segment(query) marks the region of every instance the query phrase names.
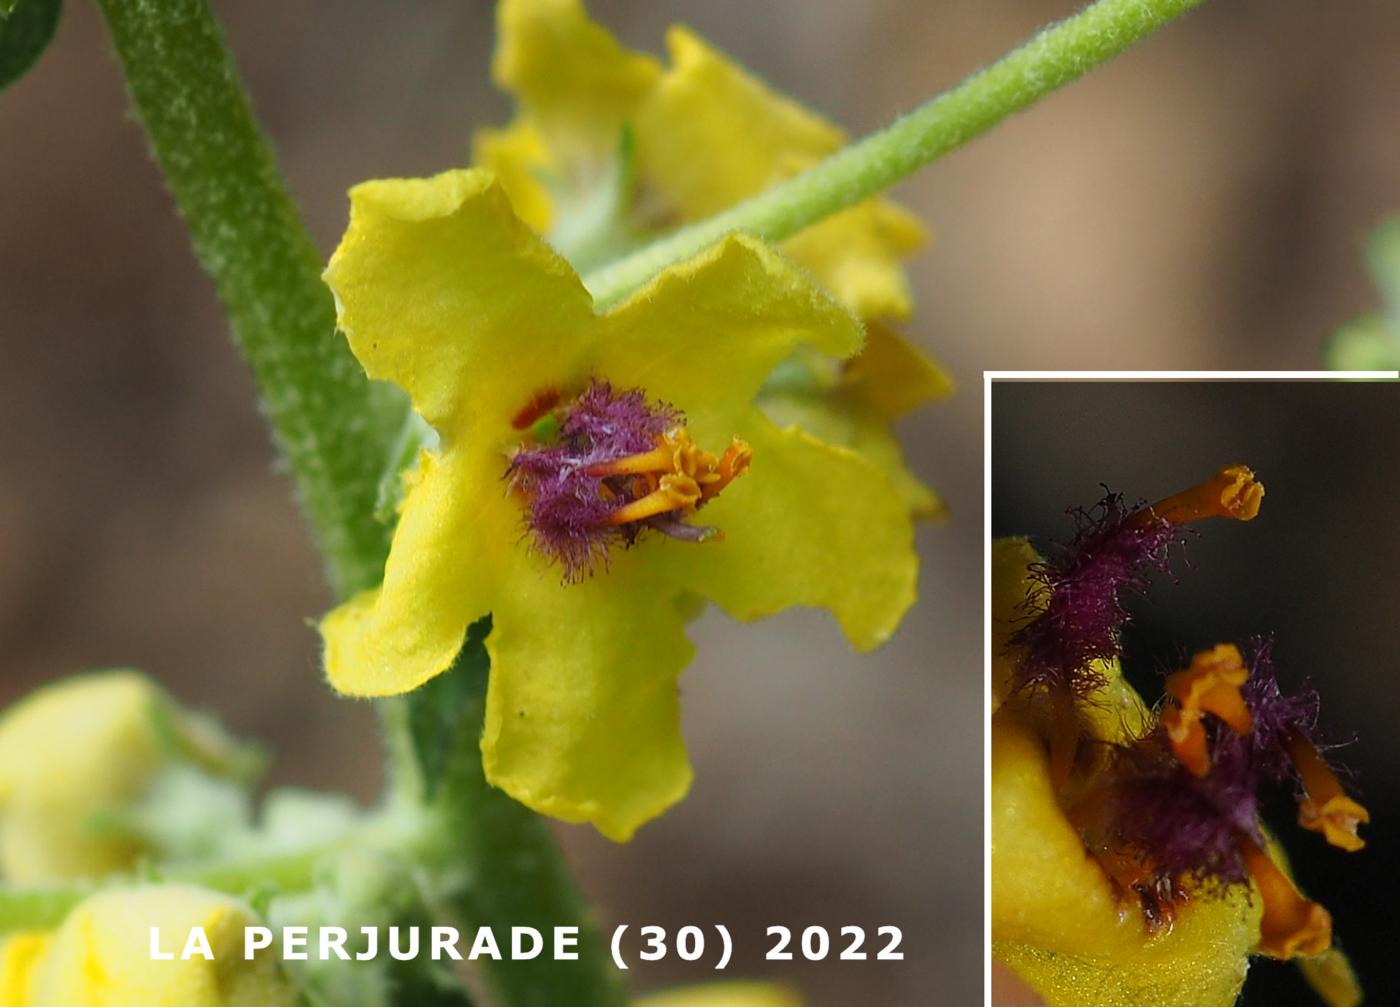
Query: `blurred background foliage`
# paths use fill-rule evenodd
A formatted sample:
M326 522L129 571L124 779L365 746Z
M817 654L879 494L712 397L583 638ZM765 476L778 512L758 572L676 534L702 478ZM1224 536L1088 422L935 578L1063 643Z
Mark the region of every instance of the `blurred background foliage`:
M980 989L981 369L988 367L1313 367L1334 327L1377 306L1358 253L1372 224L1400 205L1400 134L1392 127L1400 79L1400 10L1389 0L1327 5L1217 0L1120 60L904 185L897 194L935 227L936 244L912 264L921 308L910 331L962 380L962 394L906 423L913 466L943 492L954 513L950 525L922 530L923 600L892 645L869 659L852 657L823 617L797 614L748 628L709 615L696 628L702 652L684 678L686 726L698 772L693 797L622 849L574 828L565 840L608 919L638 923L728 922L741 938L734 970L793 976L817 1006L971 1001ZM375 794L379 773L370 708L333 699L319 681L314 637L303 622L330 604L219 312L134 128L94 5L70 3L53 49L0 102L0 466L0 702L75 668L124 663L146 668L188 702L218 710L238 733L266 738L279 750L274 779ZM487 0L250 4L216 0L252 94L316 236L328 250L345 224L345 188L366 176L427 174L464 162L472 128L510 114L487 78L493 12ZM683 19L778 87L862 134L1072 9L1068 0L594 0L594 13L633 45L658 50L665 24ZM770 924L898 924L906 930L905 963L763 964L763 929ZM642 987L699 975L676 961L636 974ZM1033 497L1043 517L1079 495Z

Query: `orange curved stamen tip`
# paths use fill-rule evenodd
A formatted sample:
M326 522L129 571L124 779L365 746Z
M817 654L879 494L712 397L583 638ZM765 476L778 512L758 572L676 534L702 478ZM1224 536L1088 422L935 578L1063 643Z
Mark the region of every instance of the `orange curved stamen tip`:
M1177 525L1212 517L1219 517L1248 522L1257 516L1266 490L1247 466L1233 465L1221 469L1212 479L1154 504L1146 512Z
M1260 894L1263 904L1258 951L1276 959L1287 959L1299 956L1311 957L1322 953L1331 947L1331 916L1323 906L1303 897L1268 854L1247 838L1241 838L1239 847L1250 875Z
M733 437L730 444L715 466L716 479L702 486L703 498L707 500L716 496L735 479L746 473L749 469L753 453L751 446L740 438Z
M1207 775L1210 766L1203 720L1205 713L1216 716L1238 735L1247 734L1253 727L1252 717L1240 689L1250 674L1237 647L1222 643L1211 650L1196 653L1189 668L1167 677L1166 692L1178 704L1163 711L1162 722L1174 752L1192 774L1201 777Z
M657 438L656 446L648 451L588 467L587 474L598 477L635 477L646 492L610 515L609 524L620 525L635 522L675 511L690 512L715 497L734 480L747 471L752 457L752 448L736 436L720 458L699 448L684 428L677 428Z
M1369 811L1347 794L1336 776L1326 764L1313 746L1299 735L1290 740L1288 747L1290 757L1301 779L1306 794L1299 806L1298 824L1304 828L1321 833L1330 844L1349 852L1354 852L1364 848L1365 842L1357 835L1359 826L1370 821Z

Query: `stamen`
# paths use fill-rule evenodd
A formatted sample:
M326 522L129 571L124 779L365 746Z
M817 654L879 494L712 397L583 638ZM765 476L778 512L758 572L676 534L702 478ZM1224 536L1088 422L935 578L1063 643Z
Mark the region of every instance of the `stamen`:
M1366 808L1347 795L1338 778L1326 764L1313 745L1300 735L1294 735L1288 742L1288 752L1303 784L1305 795L1299 806L1298 824L1304 828L1321 833L1330 844L1352 853L1362 849L1366 843L1357 834L1359 825L1371 821Z
M1323 906L1303 897L1265 851L1247 837L1240 837L1239 849L1263 902L1263 914L1260 925L1261 935L1258 947L1262 953L1278 959L1287 959L1297 956L1311 957L1326 951L1331 945L1331 916Z
M1222 643L1212 650L1196 653L1189 668L1169 676L1165 686L1168 694L1178 705L1167 708L1162 715L1162 722L1173 750L1178 758L1194 776L1203 777L1209 772L1210 766L1203 716L1208 713L1220 719L1237 735L1247 735L1252 727L1252 717L1240 688L1248 678L1249 672L1237 647Z
M615 526L633 523L673 511L693 508L701 500L701 491L694 479L683 474L661 476L658 489L615 511L610 515L607 523Z
M1247 466L1233 465L1222 469L1210 480L1158 502L1140 513L1136 521L1150 521L1149 515L1179 525L1212 517L1219 517L1242 521L1252 520L1258 514L1265 489Z
M511 421L526 434L511 453L507 475L510 490L523 504L532 547L562 566L565 582L578 581L599 566L607 568L610 548L631 546L644 531L655 531L683 541L700 542L721 539L720 529L689 526L683 522L747 469L752 450L736 437L719 459L698 447L684 427L684 415L666 404L649 402L643 389L616 392L609 384L594 379L580 394L566 401L553 389L538 391Z
M734 436L730 444L716 465L715 478L702 484L702 495L705 500L714 498L735 479L747 472L750 466L753 452L750 444Z
M598 478L643 477L648 492L611 514L609 525L623 525L641 521L677 510L687 513L714 498L730 483L748 469L753 449L736 436L720 459L698 447L684 428L675 428L657 438L656 446L651 450L588 466L585 470L587 475Z

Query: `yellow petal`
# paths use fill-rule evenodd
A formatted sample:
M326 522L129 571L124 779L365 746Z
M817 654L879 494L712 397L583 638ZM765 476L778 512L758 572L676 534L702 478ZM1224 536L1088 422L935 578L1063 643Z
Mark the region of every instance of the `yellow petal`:
M446 438L463 433L477 417L505 423L537 389L541 375L565 371L580 349L577 331L591 319L591 299L570 266L515 217L504 194L485 171L452 171L430 178L365 182L351 190L351 222L325 273L338 301L338 322L369 376L395 382L410 392L417 410Z
M490 611L502 564L516 561L512 545L519 537L520 514L505 496L501 480L505 458L480 449L453 448L442 453L424 452L409 481L381 588L363 593L329 613L321 623L327 675L334 689L352 696L380 696L407 692L447 669L455 659L470 624Z
M753 399L775 366L802 343L843 358L856 352L862 344L862 330L855 318L812 283L808 276L754 238L731 236L692 259L669 269L601 319L604 332L595 344L598 355L594 369L617 387L643 387L653 399L670 402L685 411L689 427L699 443L724 444L734 433L745 433L739 424L751 413Z
M542 135L533 123L522 119L505 128L477 130L473 138L473 163L493 173L505 191L517 216L539 234L548 234L554 217L552 196L540 176L551 162L551 155Z
M1053 1007L1134 1007L1146 1003L1158 1007L1226 1007L1233 1003L1247 971L1247 955L1258 936L1260 900L1251 905L1245 886L1235 886L1222 896L1204 896L1179 905L1172 929L1149 936L1138 912L1122 913L1106 876L1089 856L1055 800L1044 744L1008 709L992 717L992 921L994 955L1021 975Z
M557 163L568 166L575 182L588 175L590 164L614 156L622 126L661 74L654 58L624 50L609 33L591 21L580 0L502 0L498 8L498 44L492 72L499 85L516 95L525 111L552 145Z
M708 217L788 177L803 162L815 161L839 149L845 138L841 130L791 100L771 90L684 27L671 27L666 38L671 66L636 117L638 155L642 169L688 220Z
M912 343L888 326L869 322L866 327L866 341L860 355L849 364L847 380L884 420L896 419L931 401L952 395L954 383L950 375Z
M693 654L673 592L650 575L643 549L613 552L610 571L575 584L561 585L559 571L537 564L515 563L493 613L492 630L486 641L491 663L482 751L487 778L516 799L542 813L573 822L588 821L613 840L626 841L639 826L681 800L690 785L691 771L679 729L677 678Z
M771 90L684 28L676 27L666 36L673 65L638 111L635 123L640 175L665 205L673 208L680 222L702 219L765 190L834 152L845 142L844 133L820 117ZM904 316L909 311L909 291L899 260L923 241L922 228L911 216L882 201L870 201L836 215L786 243L784 248L862 317Z
M72 911L33 972L31 1007L293 1007L298 993L281 972L275 955L265 951L252 961L244 960L244 928L261 923L250 908L227 896L184 885L153 885L106 891L87 899ZM180 961L185 941L195 927L203 927L215 960L198 957ZM175 961L151 960L150 927L159 927L164 950L175 952Z
M724 539L698 546L659 542L657 562L667 566L673 578L714 601L735 619L754 620L795 605L818 606L832 611L852 645L865 651L887 640L915 599L918 561L913 549L913 526L906 507L882 473L855 453L823 443L795 428L779 429L756 413L741 429L755 451L751 470L699 513L694 521L722 528Z
M992 545L991 646L993 663L991 684L993 710L998 709L1008 696L1013 684L1017 656L1008 650L1009 638L1039 610L1027 607L1038 584L1031 576L1030 567L1041 560L1026 538L1010 537L995 540Z
M730 982L710 984L648 995L636 1000L636 1007L802 1007L803 1001L793 990L772 984L753 982Z
M922 225L914 215L882 200L873 200L837 213L781 243L783 251L812 272L860 317L868 319L906 319L912 312L912 295L901 261L926 242Z
M826 391L765 393L760 400L764 413L780 426L797 426L822 441L854 451L883 473L915 518L934 520L946 516L943 506L936 493L915 476L906 465L900 443L888 423L865 400L850 389L834 389Z

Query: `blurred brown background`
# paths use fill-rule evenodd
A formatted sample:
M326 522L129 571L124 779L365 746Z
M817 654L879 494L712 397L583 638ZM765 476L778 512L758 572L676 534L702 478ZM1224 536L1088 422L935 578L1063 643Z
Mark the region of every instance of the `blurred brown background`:
M1221 0L905 185L899 195L937 228L938 243L913 264L922 309L912 329L962 380L962 394L907 424L912 462L952 503L953 522L923 532L924 598L895 643L870 659L852 658L826 618L797 614L745 629L708 616L697 628L702 655L685 677L687 728L698 773L692 798L625 848L572 828L566 838L609 919L639 923L729 922L747 933L736 969L759 972L766 924L901 924L907 962L772 966L804 986L814 1007L974 1002L980 988L981 370L985 367L1315 366L1327 331L1374 300L1355 254L1369 224L1399 204L1400 9L1388 0L1319 4ZM71 669L135 663L280 751L276 780L376 792L377 758L369 709L332 699L318 680L313 636L303 623L329 603L216 305L126 111L120 80L92 5L73 3L42 65L0 100L0 701ZM346 187L363 177L429 173L464 161L472 126L506 119L509 104L488 85L492 6L484 1L284 3L217 3L256 102L317 237L328 250L344 225ZM636 46L658 49L665 24L683 19L778 86L860 133L874 128L1071 9L1070 0L596 0L594 12ZM637 975L641 985L705 976L678 965Z

